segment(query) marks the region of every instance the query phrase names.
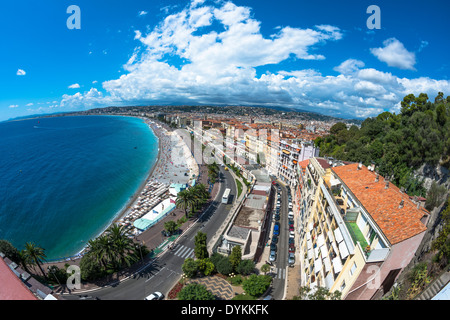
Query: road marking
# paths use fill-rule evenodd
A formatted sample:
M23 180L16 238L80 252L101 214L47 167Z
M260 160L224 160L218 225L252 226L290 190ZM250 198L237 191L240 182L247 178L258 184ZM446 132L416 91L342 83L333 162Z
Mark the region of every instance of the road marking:
M185 258L186 255L186 258L192 254L194 250L195 249L188 248L188 249L181 257L181 258Z
M164 267L160 269L159 268L158 272L154 273L150 278L145 281L146 282L150 281L152 278L164 269L166 268Z

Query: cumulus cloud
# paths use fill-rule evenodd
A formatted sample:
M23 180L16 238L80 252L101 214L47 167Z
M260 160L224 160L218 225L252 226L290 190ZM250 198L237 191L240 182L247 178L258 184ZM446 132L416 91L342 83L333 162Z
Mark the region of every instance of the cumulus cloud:
M69 85L68 88L73 89L81 88L79 87L81 86L77 83L71 85Z
M16 73L16 75L21 76L27 75L26 74L26 72L22 69L18 69Z
M365 66L364 62L359 60L353 59L349 59L343 62L338 66L333 69L334 70L342 74L349 74L353 73L357 71L361 68Z
M336 76L322 74L316 70L298 68L273 72L256 72L256 68L262 68L288 60L323 60L327 57L319 51L320 47L331 41L339 41L342 37L342 31L335 26L321 25L308 28L280 27L271 36L264 36L260 30L261 22L254 19L250 8L236 5L231 2L222 2L217 5L206 5L200 0L166 17L155 27L147 32L136 30L134 38L139 44L123 67L126 72L118 78L102 82L103 93L94 88L86 92L63 96L61 106L67 108L90 108L111 105L158 104L275 105L301 108L341 117L361 117L374 116L385 110L398 112L398 104L406 94L413 93L417 95L422 92L450 92L450 82L423 78L411 79L399 78L391 73L365 67L363 60L347 59L333 69L340 73ZM395 64L395 57L411 57L397 39L387 39L381 51L375 51L381 58ZM404 63L396 66L412 67L416 61L414 57L414 62ZM392 59L387 59L389 52Z
M19 105L9 105L9 108L15 108L19 107Z
M403 69L415 70L414 66L416 61L415 53L408 51L400 41L395 38L390 38L383 42L384 47L378 48L374 48L370 49L371 53L375 56L381 61L387 63L388 66L395 67Z

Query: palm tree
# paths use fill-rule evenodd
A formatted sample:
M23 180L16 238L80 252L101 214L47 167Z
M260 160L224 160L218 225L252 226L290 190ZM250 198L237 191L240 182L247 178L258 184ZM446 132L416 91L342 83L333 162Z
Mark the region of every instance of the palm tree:
M33 243L28 242L25 244L25 248L23 251L23 255L25 262L25 264L33 265L37 265L41 271L44 277L46 278L46 275L44 271L41 266L41 263L45 260L46 256L44 252L44 249L40 247Z
M177 194L176 203L175 203L177 208L180 208L185 210L185 215L187 219L188 216L188 209L192 209L196 201L193 194L189 189L186 189L181 191Z
M107 265L108 263L111 259L112 250L111 249L111 244L109 238L103 235L93 240L89 240L88 243L88 248L90 256L98 263L102 264L105 270L107 269Z
M136 255L136 247L128 232L126 230L124 226L114 224L107 229L106 234L110 242L112 253L112 259L116 264L118 266L125 264L128 266L130 266L132 262L139 258Z
M205 185L200 183L201 184L197 184L193 187L189 189L192 193L195 199L198 204L202 204L206 202L206 201L209 197L209 193Z
M215 183L217 178L218 178L219 171L220 169L216 162L215 162L212 164L208 165L208 176L209 180L213 183Z

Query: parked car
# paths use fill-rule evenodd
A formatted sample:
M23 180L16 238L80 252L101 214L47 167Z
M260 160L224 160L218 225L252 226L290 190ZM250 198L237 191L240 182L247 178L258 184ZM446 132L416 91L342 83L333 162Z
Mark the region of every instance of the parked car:
M295 232L294 231L290 231L289 233L289 237L291 238L295 238Z
M161 300L165 297L164 296L161 292L155 292L151 294L144 299L146 300Z
M295 254L291 252L292 253L289 253L288 263L291 265L293 265L295 262Z
M295 243L295 239L290 237L289 240L289 244L294 244Z
M294 221L291 219L289 219L288 222L289 225L294 225Z
M278 242L278 236L277 235L273 235L272 239L272 243L277 244Z
M289 219L294 219L294 215L292 211L289 211L288 216Z
M273 232L274 235L279 235L280 230L279 229L279 225L275 224Z
M279 214L275 214L274 217L275 220L278 221L280 220L280 215Z
M276 253L277 249L277 245L276 244L272 242L270 246L271 251L275 251Z
M276 253L275 251L271 251L270 253L269 260L270 262L274 262L276 259Z

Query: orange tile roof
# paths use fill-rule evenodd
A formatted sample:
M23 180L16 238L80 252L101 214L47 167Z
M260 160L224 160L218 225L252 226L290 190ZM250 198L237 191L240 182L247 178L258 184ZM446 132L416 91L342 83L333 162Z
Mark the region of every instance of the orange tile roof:
M12 271L3 259L0 256L0 300L38 300L25 285Z
M364 165L359 171L357 168L358 164L349 164L349 165L333 167L332 169L357 198L374 220L392 244L398 243L425 231L427 228L420 220L424 215L428 215L428 211L422 208L418 208L409 198L408 194L400 192L399 188L389 182L389 186L386 190L384 180L380 175L378 183L376 180L376 173L368 170ZM402 199L404 203L403 208L398 208Z

